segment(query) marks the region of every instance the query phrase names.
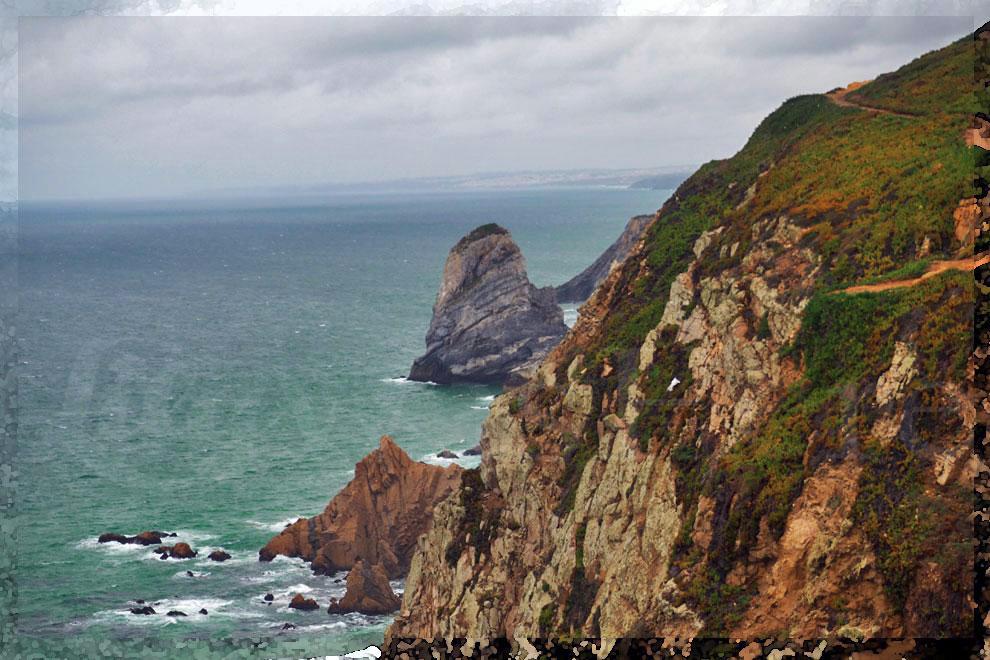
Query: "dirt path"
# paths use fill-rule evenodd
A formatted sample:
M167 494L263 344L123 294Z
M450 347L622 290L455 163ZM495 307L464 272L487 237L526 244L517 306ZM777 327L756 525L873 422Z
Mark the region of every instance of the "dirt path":
M851 294L869 292L879 292L896 288L911 287L949 270L971 271L982 265L990 263L990 254L979 257L974 257L962 259L941 261L933 263L921 276L911 279L889 281L873 284L852 286L837 292Z
M853 82L845 87L826 94L827 97L838 106L856 108L866 111L872 114L880 114L911 118L918 116L909 113L901 112L862 104L848 99L846 95L861 87L870 81Z

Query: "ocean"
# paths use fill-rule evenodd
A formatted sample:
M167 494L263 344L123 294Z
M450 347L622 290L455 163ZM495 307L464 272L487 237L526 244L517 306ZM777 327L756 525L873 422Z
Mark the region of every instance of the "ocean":
M542 191L344 196L318 201L174 202L22 206L19 219L19 415L15 514L18 648L21 654L93 656L100 648L147 648L230 657L337 654L379 643L389 617L331 616L324 611L329 598L343 595L343 576L313 576L299 559L258 563L257 550L289 521L317 513L352 476L355 463L377 446L379 436L389 433L414 459L438 462L439 450L462 451L475 445L495 387L431 385L404 380L413 359L421 353L446 253L461 236L480 224L496 221L510 230L526 256L530 278L539 286L562 283L592 262L619 234L631 215L656 211L670 191L587 189ZM197 559L160 561L148 547L95 543L101 532L133 534L150 528L176 532L199 552ZM296 591L316 598L322 609L307 614L286 608ZM135 598L154 604L158 616L131 615ZM223 564L207 560L208 551L221 546L234 556ZM161 615L172 608L191 615L183 618ZM268 591L276 597L270 606L261 599Z

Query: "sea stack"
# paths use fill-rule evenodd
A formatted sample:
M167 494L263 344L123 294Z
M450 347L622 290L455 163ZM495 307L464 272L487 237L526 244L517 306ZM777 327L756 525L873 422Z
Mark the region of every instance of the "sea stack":
M478 227L463 238L452 248L445 263L441 285L433 310L433 316L426 338L427 352L414 362L409 377L412 381L429 381L444 384L463 382L512 385L521 382L568 330L552 288L539 289L529 281L521 251L505 228L492 223Z
M637 215L630 219L618 239L612 244L587 268L570 280L554 289L558 302L582 302L588 299L600 282L608 275L612 268L622 263L642 237L644 232L656 215Z

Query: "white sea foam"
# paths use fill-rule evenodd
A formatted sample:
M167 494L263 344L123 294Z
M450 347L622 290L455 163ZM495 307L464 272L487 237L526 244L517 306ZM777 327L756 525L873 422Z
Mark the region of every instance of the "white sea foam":
M431 453L424 456L420 459L421 462L433 465L444 466L448 466L454 464L461 464L462 458L459 456L454 459L444 458L439 456L435 453Z
M489 396L478 397L477 400L480 401L489 402L489 403L494 401L496 397L496 395L487 395Z
M250 526L267 531L278 532L282 531L285 527L295 522L299 519L299 516L292 516L273 523L269 523L251 520L246 521Z
M452 459L448 458L443 458L434 453L427 454L420 459L421 462L444 467L455 464L468 468L475 467L480 464L480 456L467 456L460 452L455 452L456 458Z
M349 625L343 621L336 621L338 622L313 624L309 625L294 624L297 631L305 631L310 632L320 630L337 630L346 629ZM281 623L265 627L274 627L281 628Z
M471 409L477 410L481 410L485 411L489 410L489 406L471 406Z
M132 601L120 609L99 611L93 615L93 621L98 623L111 622L125 622L131 625L167 625L183 622L194 623L206 621L210 616L232 618L259 616L246 611L234 610L228 608L232 601L213 598L189 598L187 599L165 599L144 603L155 609L155 615L133 614L130 609L144 606ZM167 616L168 611L180 611L186 614L186 617ZM198 612L205 608L209 614L203 615Z
M430 381L417 381L411 380L406 377L395 377L391 378L387 378L381 379L381 382L401 384L411 384L433 386L439 385L437 383Z
M566 307L562 306L563 318L565 325L569 328L573 327L577 320L579 313L577 307Z
M75 544L76 549L99 550L111 554L124 555L136 554L142 551L147 551L149 547L136 544L122 544L114 541L106 543L99 543L97 539L91 537L80 541Z

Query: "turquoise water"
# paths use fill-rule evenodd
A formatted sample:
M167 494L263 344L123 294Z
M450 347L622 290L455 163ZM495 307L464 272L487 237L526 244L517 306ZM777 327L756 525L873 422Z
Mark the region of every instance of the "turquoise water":
M308 206L171 205L25 208L20 213L20 430L17 454L17 627L21 643L44 654L103 643L144 646L159 638L167 651L184 639L218 654L338 653L379 642L388 618L326 614L328 598L343 595L342 577L312 576L300 560L257 561L257 550L289 520L318 512L352 476L354 464L388 432L415 459L432 459L443 448L461 451L476 444L493 388L409 383L401 378L421 351L446 252L458 238L477 225L495 220L510 229L527 258L530 276L537 285L559 284L585 267L619 234L629 216L657 209L667 194L655 191L575 190L501 193L346 197ZM100 532L136 533L147 528L175 531L201 553L198 559L159 561L147 548L94 543ZM183 609L189 618L130 615L131 599L156 603L155 610ZM305 591L322 605L315 614L290 611L285 606L295 591ZM229 550L234 559L220 565L205 559L210 548ZM273 606L260 599L268 591L277 597Z

